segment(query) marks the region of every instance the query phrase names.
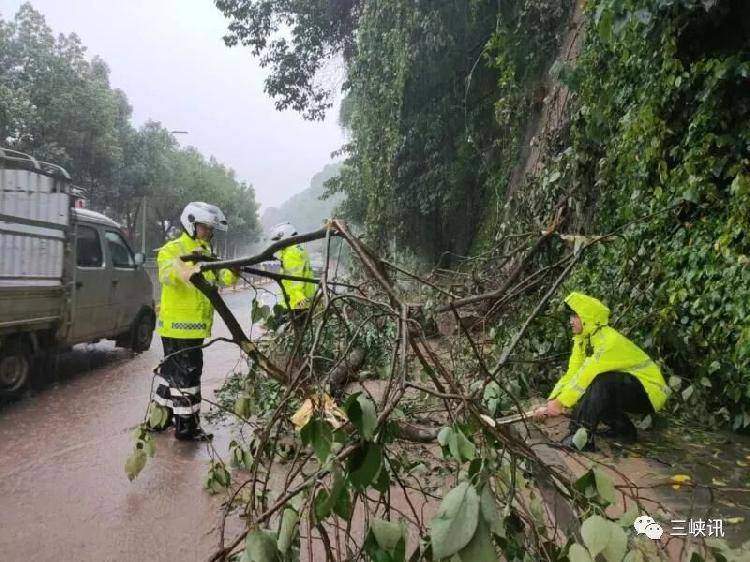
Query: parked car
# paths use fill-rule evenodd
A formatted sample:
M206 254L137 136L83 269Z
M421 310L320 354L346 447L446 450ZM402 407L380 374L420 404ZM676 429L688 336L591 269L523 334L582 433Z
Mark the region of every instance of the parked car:
M142 267L143 256L133 252L119 225L104 215L90 210L74 207L74 190L67 172L59 166L38 161L25 154L0 148L0 397L20 394L29 382L35 365L44 357L78 343L112 339L119 346L141 352L149 349L155 324L155 311L151 281Z

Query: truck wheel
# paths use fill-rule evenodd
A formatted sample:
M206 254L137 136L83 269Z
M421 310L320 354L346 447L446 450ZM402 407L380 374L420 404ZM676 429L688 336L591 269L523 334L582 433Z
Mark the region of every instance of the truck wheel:
M0 396L11 397L19 396L27 385L30 379L32 370L32 356L30 348L21 342L11 341L0 348Z
M144 312L140 313L131 329L130 346L131 350L137 353L141 353L150 349L154 328L154 322L153 317L150 312Z

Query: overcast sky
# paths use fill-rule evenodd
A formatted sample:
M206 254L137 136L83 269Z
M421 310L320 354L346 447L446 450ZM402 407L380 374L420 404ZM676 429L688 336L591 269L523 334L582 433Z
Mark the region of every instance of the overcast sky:
M332 110L326 122L306 122L294 111L279 113L263 90L264 72L244 47L227 48L222 40L228 22L209 0L33 0L32 5L43 14L55 34L74 32L80 36L90 56L99 55L109 64L111 85L124 91L131 102L136 127L150 119L159 121L170 130L187 130L190 134L177 136L183 145L191 145L235 169L239 178L253 184L258 200L264 207L277 205L307 186L311 177L330 161L330 153L343 145L343 135L337 124L337 109ZM21 4L22 0L0 0L0 16L10 20Z

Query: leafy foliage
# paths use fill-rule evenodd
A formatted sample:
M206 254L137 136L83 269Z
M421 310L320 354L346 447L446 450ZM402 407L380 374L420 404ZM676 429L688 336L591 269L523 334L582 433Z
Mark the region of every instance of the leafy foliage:
M332 104L333 92L321 83L320 75L332 57L341 56L346 60L351 57L354 47L354 38L361 0L215 0L216 6L230 19L229 30L224 40L228 46L241 45L251 47L254 54L260 57L261 65L272 68L266 82L266 92L276 99L276 107L280 110L290 108L303 113L308 119L322 119Z
M351 142L344 148L348 158L339 178L329 182L331 191L345 193L344 216L365 225L375 247L387 250L394 241L429 261L438 261L450 252L461 254L467 250L476 226L474 218L481 210L493 147L493 80L481 51L494 26L497 6L494 2L448 3L417 3L400 0L363 4L360 20L356 54L348 67L345 124L352 134Z
M604 297L616 313L615 323L663 364L674 392L670 407L714 425L730 424L735 430L750 426L748 319L748 262L747 228L750 128L748 12L743 3L641 1L590 3L586 18L596 33L591 33L575 68L568 70L564 78L578 97L568 142L559 153L552 155L546 177L524 188L524 206L549 210L562 193L571 192L573 213L568 228L584 234L605 234L619 228L621 235L589 252L567 286ZM558 350L568 346L554 322L539 326L539 339L559 342ZM529 228L529 221L512 228Z
M148 122L136 131L130 121L132 110L123 91L110 87L107 63L97 57L87 60L85 47L75 34L54 36L41 14L26 2L11 21L0 20L0 139L10 147L66 167L75 183L88 191L91 206L122 222L133 239L143 213L142 200L147 197L148 248L161 247L171 226L175 225L183 206L191 200L207 200L231 211L229 218L232 227L229 233L232 246L244 246L256 240L259 228L253 188L237 180L233 171L212 158L208 159L192 148L180 149L174 136L157 122Z

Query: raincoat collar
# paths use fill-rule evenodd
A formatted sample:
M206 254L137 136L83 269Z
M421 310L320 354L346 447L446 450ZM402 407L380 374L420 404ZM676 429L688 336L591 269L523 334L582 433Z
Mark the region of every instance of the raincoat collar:
M580 335L585 336L590 335L601 327L608 324L610 312L609 308L596 298L577 292L573 292L566 297L565 302L582 320L583 329Z
M178 239L179 243L185 248L195 249L195 248L199 247L205 250L209 250L209 252L211 248L209 242L201 239L191 237L188 233L183 231L181 235Z

